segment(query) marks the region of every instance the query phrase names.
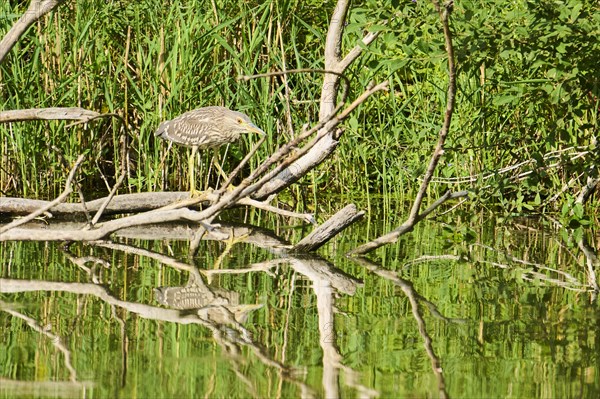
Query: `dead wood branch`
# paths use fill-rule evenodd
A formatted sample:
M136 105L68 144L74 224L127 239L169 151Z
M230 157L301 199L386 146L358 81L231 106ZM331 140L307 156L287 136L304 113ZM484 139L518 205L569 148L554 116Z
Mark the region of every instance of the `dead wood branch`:
M102 116L100 113L77 107L56 107L52 108L40 108L4 111L0 112L0 123L5 123L22 121L43 120L76 120L80 122L85 123Z
M325 58L324 62L326 70L334 71L342 74L343 70L340 71L341 49L342 37L349 4L349 0L338 0L332 14L326 38L324 53ZM339 79L336 74L326 74L323 81L320 104L320 120L325 118L335 109Z
M331 17L326 39L324 55L325 73L321 92L319 120L323 127L319 129L318 138L311 147L303 148L302 156L285 164L285 168L280 168L274 173L270 174L269 182L264 184L253 197L257 199L265 198L286 188L297 181L330 156L337 147L339 137L343 132L336 127L345 117L340 117L337 124L325 124L335 114L340 107L337 101L340 77L351 64L362 52L364 47L372 43L377 37L378 33L368 34L362 39L362 45L356 45L342 60L341 53L341 44L349 2L348 0L338 0ZM385 87L378 86L380 91L386 88ZM346 100L343 95L341 101Z
M386 244L396 242L400 236L413 230L414 226L435 210L435 209L448 200L455 198L464 197L468 197L468 191L463 191L455 193L448 191L429 207L415 218L414 221L407 221L391 232L381 236L348 252L347 255L353 256L362 255L374 250Z
M600 294L600 289L595 269L600 265L599 259L595 251L588 243L586 237L580 237L582 238L578 241L578 245L585 257L586 261L586 268L588 281L588 285L592 288L592 294L590 299L592 303L596 301L598 294Z
M10 223L0 228L0 238L4 234L11 229L28 222L39 216L56 205L64 201L72 191L71 183L79 166L85 157L84 155L80 155L73 166L67 178L64 191L54 200L50 202L46 205L32 212L24 218L17 219Z
M456 87L456 73L454 61L454 54L451 34L448 22L449 14L451 10L451 5L446 5L444 9L440 9L439 4L435 1L433 1L440 15L442 22L446 44L446 49L448 57L448 73L449 79L447 95L447 104L442 128L439 134L438 142L435 149L412 207L407 222L414 224L419 212L425 193L439 161L444 152L444 144L450 128L452 116L454 108Z
M49 12L65 0L32 0L27 10L13 26L0 42L0 62L1 64L7 55L19 39L34 22Z
M115 196L104 210L103 215L112 215L122 213L134 213L143 212L160 208L179 201L189 198L189 192L157 192L155 193L137 193ZM9 197L0 197L0 214L17 216L26 215L48 205L48 201L19 198ZM85 212L81 203L59 203L46 210L53 215L60 216L76 216ZM97 212L106 201L106 198L102 198L86 202L86 209L91 212Z
M363 217L364 215L364 211L359 212L354 204L349 204L304 238L293 247L292 251L305 252L310 252L319 248L340 232Z
M52 225L41 228L32 227L22 228L13 228L0 235L0 241L16 240L37 241L93 241L102 239L109 235L118 231L130 231L134 228L144 226L146 230L149 225L184 221L201 223L205 221L206 210L198 212L185 208L179 209L163 209L141 213L122 218L100 223L83 231L81 224L71 225ZM244 198L230 205L233 206L246 203L251 206L256 205L268 211L273 211L288 216L297 217L308 222L314 222L314 217L309 214L301 214L278 209L249 199ZM95 206L101 206L104 200L98 200L90 202ZM213 227L209 234L214 235L220 230ZM141 197L141 194L131 194L124 197ZM136 201L131 199L123 202L129 204ZM116 196L112 202L118 202L120 196ZM225 239L229 236L228 232L221 238ZM179 193L188 197L190 193ZM216 197L215 193L211 194Z
M266 136L262 136L259 140L250 151L229 175L227 179L221 188L221 189L225 189L230 186L233 180L242 169L256 152L264 142L266 140Z
M282 147L270 158L280 159L289 153L303 140L318 130L317 136L309 143L296 152L293 156L288 158L267 174L251 188L244 192L244 196L254 193L253 198L262 199L280 191L297 181L313 168L329 156L337 146L337 141L333 139L332 132L344 119L370 96L378 91L387 90L388 81L379 84L365 91L337 116L330 116L306 132ZM338 105L334 112L340 107Z
M117 190L124 180L126 176L125 170L121 174L118 180L111 190L108 196L98 210L94 216L91 222L92 226L98 222L104 211L114 197Z
M448 60L448 74L449 78L447 94L447 101L443 124L438 136L438 141L431 158L419 190L414 201L409 215L405 223L395 230L368 243L360 246L348 252L348 255L360 255L371 251L387 243L395 242L399 236L412 230L416 224L434 210L435 208L448 199L459 196L466 196L467 192L462 192L454 194L448 192L421 214L419 213L426 191L433 176L435 170L444 152L444 144L450 128L455 101L456 85L456 69L454 59L454 52L452 42L452 38L449 25L449 16L452 10L453 5L452 1L445 3L442 9L436 0L434 0L434 5L440 16L443 29Z
M242 198L237 202L241 205L245 205L250 206L277 214L288 217L297 218L303 220L308 223L315 225L316 221L313 214L299 213L278 208L269 204L269 201L260 201L254 200L250 198Z
M206 191L199 197L189 198L189 192L168 192L124 194L112 197L106 197L86 202L85 207L80 203L59 203L40 200L6 197L0 197L0 214L14 216L27 215L42 208L52 216L75 217L82 215L86 212L96 212L93 223L97 223L96 217L101 211L103 215L111 215L129 213L135 213L158 210L166 210L177 209L186 207L196 209L205 206L218 199L220 195L213 191ZM313 214L299 213L281 209L269 204L270 201L259 201L248 198L242 198L237 201L237 205L248 206L285 216L300 219L311 224L316 224Z

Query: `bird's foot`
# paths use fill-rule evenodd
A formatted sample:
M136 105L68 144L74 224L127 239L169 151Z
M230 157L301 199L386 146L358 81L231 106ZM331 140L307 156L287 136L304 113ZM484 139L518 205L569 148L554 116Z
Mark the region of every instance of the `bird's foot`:
M209 187L205 190L196 190L195 188L190 190L190 198L201 199L205 198L208 199L208 197L215 191L211 188Z
M222 187L214 191L220 196L226 193L227 192L231 192L233 191L238 187L230 184L226 187Z

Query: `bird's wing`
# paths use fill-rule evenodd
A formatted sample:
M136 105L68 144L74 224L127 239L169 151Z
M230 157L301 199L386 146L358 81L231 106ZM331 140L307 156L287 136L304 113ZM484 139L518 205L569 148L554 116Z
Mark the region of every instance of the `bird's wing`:
M208 116L197 116L184 114L174 119L161 123L156 133L156 135L180 145L191 146L197 146L200 148L207 148L217 146L223 143L223 139L219 136L220 129L213 119Z

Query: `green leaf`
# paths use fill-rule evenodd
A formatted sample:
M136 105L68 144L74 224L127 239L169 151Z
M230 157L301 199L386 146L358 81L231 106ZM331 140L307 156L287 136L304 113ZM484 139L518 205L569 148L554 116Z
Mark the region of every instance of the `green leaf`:
M380 31L387 30L390 28L385 25L373 25L368 28L369 33L370 32L376 32Z
M581 3L576 3L571 11L570 18L569 16L569 21L570 23L574 23L577 18L579 17L581 10L583 6Z
M517 97L513 95L501 95L493 98L493 103L495 106L499 106L511 103L515 103L518 98L519 97Z
M578 219L582 219L584 215L584 209L581 203L576 203L573 208L573 213Z

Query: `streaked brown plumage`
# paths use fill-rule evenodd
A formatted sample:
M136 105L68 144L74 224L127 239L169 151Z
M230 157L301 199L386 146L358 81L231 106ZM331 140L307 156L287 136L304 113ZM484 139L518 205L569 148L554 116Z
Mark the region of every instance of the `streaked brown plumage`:
M256 133L264 135L264 132L253 123L248 116L240 112L230 110L224 107L216 106L209 106L187 112L171 120L163 122L159 125L155 135L178 144L192 147L196 146L200 149L213 148L236 141L242 133Z
M162 122L155 133L155 136L168 140L176 144L192 147L192 154L189 161L190 187L192 194L195 190L195 181L193 169L195 155L198 149L217 148L224 144L236 142L243 133L257 133L261 135L266 134L252 122L248 116L240 112L230 110L220 106L209 106L187 112L171 120Z

